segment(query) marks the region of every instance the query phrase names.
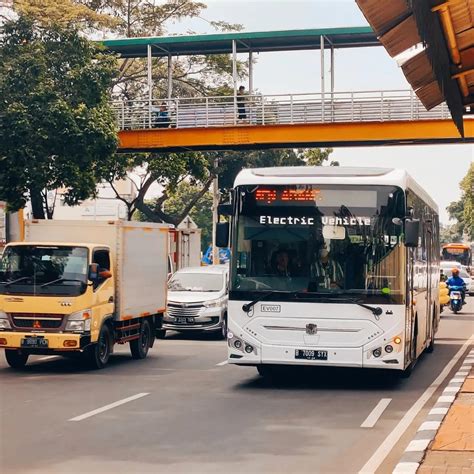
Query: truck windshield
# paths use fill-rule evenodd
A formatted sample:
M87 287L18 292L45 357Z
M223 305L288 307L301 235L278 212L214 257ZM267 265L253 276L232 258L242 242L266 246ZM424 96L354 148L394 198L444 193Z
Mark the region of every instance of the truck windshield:
M19 245L7 247L3 254L0 265L0 294L47 295L61 295L76 296L85 292L87 284L88 249L83 247L61 246L39 246Z
M405 271L405 252L401 239L402 227L393 223L392 218L402 218L405 214L405 199L403 190L392 186L285 185L281 186L245 186L236 189L239 212L233 235L233 272L231 287L233 297L252 298L257 292L280 291L283 300L293 293L297 299L326 298L346 300L350 294L360 302L380 300L400 303L404 301Z

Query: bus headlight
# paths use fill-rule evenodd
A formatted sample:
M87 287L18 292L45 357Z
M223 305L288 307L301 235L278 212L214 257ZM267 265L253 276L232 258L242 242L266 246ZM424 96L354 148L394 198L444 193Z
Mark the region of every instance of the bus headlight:
M11 325L8 318L7 314L3 311L0 310L0 330L2 330L11 329Z
M68 320L65 329L67 331L79 332L90 331L91 325L91 313L90 309L85 310L73 313L68 316Z
M381 348L377 348L372 351L373 355L373 356L377 358L381 356L382 352Z

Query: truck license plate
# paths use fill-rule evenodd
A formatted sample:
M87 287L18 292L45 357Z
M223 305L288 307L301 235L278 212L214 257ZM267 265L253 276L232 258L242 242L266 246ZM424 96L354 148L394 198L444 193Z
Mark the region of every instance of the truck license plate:
M328 352L319 350L296 349L295 352L295 359L314 360L327 360L328 358Z
M21 347L26 348L48 348L48 340L43 338L44 337L26 337L28 338L23 338L21 341Z

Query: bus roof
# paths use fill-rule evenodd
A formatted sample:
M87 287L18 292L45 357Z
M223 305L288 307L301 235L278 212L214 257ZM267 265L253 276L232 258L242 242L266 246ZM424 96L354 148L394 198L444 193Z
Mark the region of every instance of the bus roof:
M441 247L444 249L444 248L463 249L470 250L470 248L471 248L469 244L461 243L447 243L449 244L445 244Z
M371 185L390 185L397 186L405 190L410 189L426 202L434 211L438 213L438 205L429 195L405 170L390 168L366 167L312 166L302 166L298 167L281 167L265 168L243 169L236 177L234 186L249 185L277 185L300 184L333 184L360 185L364 184Z

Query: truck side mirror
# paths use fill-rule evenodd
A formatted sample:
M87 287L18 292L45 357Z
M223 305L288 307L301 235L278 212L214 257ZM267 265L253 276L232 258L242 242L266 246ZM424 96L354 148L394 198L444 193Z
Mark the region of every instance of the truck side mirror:
M88 274L88 279L91 281L95 282L98 280L99 276L99 265L96 263L92 263L89 265Z
M107 270L104 270L99 272L99 277L102 279L108 279L112 277L112 275L111 271Z
M224 222L222 223L217 223L216 226L216 233L215 238L217 247L228 247L229 241L229 231L230 227L228 222Z
M405 246L410 248L414 248L418 247L420 228L420 223L419 219L405 219Z

